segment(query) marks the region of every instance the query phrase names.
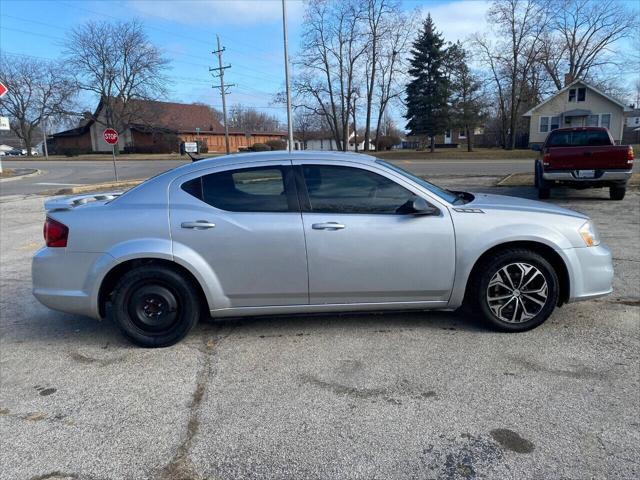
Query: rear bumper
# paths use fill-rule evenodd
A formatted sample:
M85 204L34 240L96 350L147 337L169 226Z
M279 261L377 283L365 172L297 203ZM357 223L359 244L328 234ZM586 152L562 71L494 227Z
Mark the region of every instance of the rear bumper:
M613 280L614 274L611 251L603 244L595 247L590 247L574 248L562 250L568 265L570 280L570 289L569 302L573 302L593 299L610 294L613 290Z
M550 181L562 181L586 183L594 183L611 181L614 182L626 181L632 176L632 169L627 170L596 170L594 178L578 178L578 170L565 170L543 171L543 179Z
M49 248L45 247L36 252L32 259L32 274L33 294L40 303L52 309L68 313L99 318L99 314L97 306L97 293L94 287L94 280L96 276L96 267L100 265L100 260L104 258L106 254L98 253L87 253L67 252L65 248Z

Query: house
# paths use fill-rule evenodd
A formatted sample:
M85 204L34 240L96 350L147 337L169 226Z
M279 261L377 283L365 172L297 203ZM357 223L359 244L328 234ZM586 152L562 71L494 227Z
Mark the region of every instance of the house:
M622 143L625 144L636 144L640 143L640 109L635 108L633 109L629 109L629 111L625 112L625 123L624 127Z
M541 145L545 140L549 132L557 128L566 127L599 126L608 128L616 143L621 143L623 134L624 114L626 107L623 103L582 80L576 80L528 111L523 116L530 118L529 139L529 145Z
M463 129L447 129L444 133L435 136L435 148L456 148L460 146L467 146L468 139L466 133ZM401 149L413 149L428 148L429 144L427 138L413 135L409 135L402 139L400 146ZM476 127L473 131L472 146L480 146L484 132L483 127Z
M300 149L310 150L331 151L341 150L341 148L337 147L335 140L331 132L325 131L319 131L317 132L308 132L304 135L305 139L304 142L300 141ZM348 151L364 151L364 147L365 143L364 138L364 134L360 132L356 135L355 131L351 131L349 135L348 144ZM375 145L372 139L369 143L369 150L375 150Z
M225 152L225 136L223 127L210 107L200 104L187 104L142 100L132 100L135 118L129 120L129 128L120 133L117 147L119 152L154 153L163 153L178 152L181 142L200 142L202 151L213 152ZM76 128L56 133L49 137L48 145L51 153L61 154L71 152L72 154L98 152L110 152L112 147L104 141L102 133L107 124L104 105L101 100L94 114L90 115ZM284 132L251 132L236 130L229 130L230 151L235 152L246 149L256 143L265 143L270 140L285 140L288 135Z

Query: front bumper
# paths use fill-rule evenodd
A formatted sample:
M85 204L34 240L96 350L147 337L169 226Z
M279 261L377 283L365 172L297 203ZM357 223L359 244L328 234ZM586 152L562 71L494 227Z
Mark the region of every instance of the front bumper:
M578 170L568 170L546 171L543 172L543 179L550 181L584 182L584 183L614 181L616 182L628 180L632 174L632 170L598 170L596 169L594 178L578 178Z
M573 302L593 299L610 294L613 290L613 282L614 272L611 252L605 245L601 244L594 247L573 248L562 250L566 260L570 278L570 289L569 302Z

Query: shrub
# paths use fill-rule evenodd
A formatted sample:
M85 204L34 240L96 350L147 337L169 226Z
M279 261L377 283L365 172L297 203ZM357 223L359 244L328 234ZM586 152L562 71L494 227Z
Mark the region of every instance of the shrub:
M270 147L271 150L285 150L286 148L286 142L282 140L270 140L265 143Z
M255 143L250 147L252 151L256 152L269 151L272 149L269 145L262 143Z

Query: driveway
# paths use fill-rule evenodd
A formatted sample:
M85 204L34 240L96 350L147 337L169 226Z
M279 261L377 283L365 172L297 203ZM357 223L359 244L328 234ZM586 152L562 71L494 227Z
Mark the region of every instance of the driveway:
M254 318L203 322L185 341L174 347L156 350L138 349L123 341L113 324L54 312L38 304L30 294L30 257L42 244L42 196L4 196L0 202L1 241L0 358L2 381L0 392L0 479L62 479L415 478L471 479L476 478L640 478L640 367L640 193L631 190L623 202L606 201L606 191L560 192L553 202L591 214L613 252L616 266L615 293L603 299L564 306L540 328L521 334L490 333L462 315L439 312ZM522 188L498 191L533 198L535 191ZM477 189L497 191L477 179Z

